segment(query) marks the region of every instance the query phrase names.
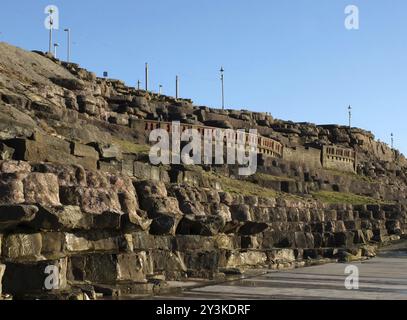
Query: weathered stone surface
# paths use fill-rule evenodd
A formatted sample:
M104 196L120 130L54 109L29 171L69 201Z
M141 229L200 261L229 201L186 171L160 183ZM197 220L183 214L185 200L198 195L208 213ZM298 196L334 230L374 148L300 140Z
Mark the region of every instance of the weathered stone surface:
M57 290L63 290L67 288L66 274L67 272L67 258L61 258L63 259L36 262L16 263L6 262L6 271L3 278L3 292L17 296L29 293L47 292ZM52 280L54 275L55 277L53 282Z
M6 173L10 174L15 173L27 173L31 172L31 166L29 163L22 161L4 161L0 162L0 172L2 173Z
M4 276L6 266L2 264L0 264L0 297L2 294L2 284L3 274Z
M97 214L101 214L108 211L120 213L121 209L117 193L112 190L108 190L101 188L96 189L92 188L76 187L61 187L61 201L64 205L79 206L84 212L88 213Z
M79 143L72 143L72 145L71 146L73 155L80 157L87 157L99 160L99 153L91 146L84 145Z
M80 207L76 206L61 206L57 207L40 207L38 212L34 220L29 223L31 227L37 230L61 231L70 230L90 230L93 225L93 219L92 215L81 211Z
M250 207L247 205L242 205L234 205L230 207L230 211L232 216L232 220L244 222L248 221L252 221L252 215L251 217Z
M119 198L121 206L122 211L127 214L130 223L141 228L141 230L148 230L152 222L152 220L146 218L147 213L139 209L138 201L134 194L128 192L124 192L119 194Z
M65 165L53 163L40 163L33 166L36 172L47 173L51 173L57 175L58 179L59 186L87 186L87 180L86 173L83 167L78 165L69 165L65 164Z
M184 216L178 225L176 233L184 235L190 235L213 236L219 234L223 229L225 225L225 222L222 217L218 216Z
M56 175L47 173L31 173L23 180L24 186L24 190L25 202L29 204L37 204L45 206L57 206L61 205L59 198L59 188L58 179Z
M22 223L26 223L34 219L37 212L38 212L38 208L36 206L18 205L2 205L0 208L0 230L3 229L15 227Z
M70 277L76 280L85 281L89 281L93 283L106 284L116 283L118 281L129 281L145 283L146 282L145 275L147 273L149 266L148 258L145 252L139 252L141 253L112 255L110 254L92 254L72 257L70 260Z
M0 204L20 204L25 202L24 193L24 187L21 175L17 174L0 173Z
M246 222L248 223L244 223L238 230L238 234L247 236L248 235L254 235L259 234L263 232L269 227L268 224L263 223L251 222Z
M40 259L41 252L42 248L42 238L40 232L35 234L15 234L6 236L3 243L3 256L6 258L15 260L28 259Z
M139 182L136 182L135 186L138 194L141 199L145 198L154 197L167 197L167 191L164 183L163 182L147 181L143 181Z
M99 152L99 155L101 159L112 159L121 160L123 159L123 155L121 150L119 146L108 144L110 145L106 145L99 143L95 143L97 144L92 143L91 145Z

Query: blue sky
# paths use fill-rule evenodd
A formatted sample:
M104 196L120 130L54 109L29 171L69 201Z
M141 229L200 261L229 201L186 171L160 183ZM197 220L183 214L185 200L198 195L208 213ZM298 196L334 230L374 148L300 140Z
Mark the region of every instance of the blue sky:
M72 60L100 75L106 70L110 77L121 79L134 86L138 79L143 80L144 62L150 63L150 87L155 91L162 83L164 94L174 95L175 74L181 77L181 96L193 99L196 104L219 107L221 102L219 72L221 64L225 69L226 107L270 112L276 118L317 123L347 123L347 107L350 103L354 109L354 125L370 130L381 140L389 143L391 131L395 133L395 146L407 155L406 109L407 105L407 1L403 0L208 0L148 0L84 1L0 0L0 40L28 49L48 50L48 32L44 27L44 7L52 3L60 9L60 30L55 34L61 46L59 53L65 59L66 41L63 27L72 28ZM345 7L350 4L357 5L360 11L360 30L350 31L344 27Z

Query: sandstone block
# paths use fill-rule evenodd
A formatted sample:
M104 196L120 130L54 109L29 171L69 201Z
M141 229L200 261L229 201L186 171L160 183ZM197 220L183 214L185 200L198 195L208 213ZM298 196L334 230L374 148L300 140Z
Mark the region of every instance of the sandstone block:
M63 259L34 262L22 263L16 263L6 262L6 270L3 279L3 292L9 294L16 296L29 293L51 292L55 290L63 290L67 288L67 281L66 277L67 271L67 258L61 258Z
M80 256L75 256L70 258L70 275L74 280L87 281L97 284L113 284L119 281L128 281L144 283L146 282L145 274L153 271L149 269L150 265L149 258L145 252L139 252L141 253L125 254L92 254Z
M33 165L35 172L46 173L50 173L55 174L58 178L58 182L60 186L86 186L87 182L86 172L82 166L76 165L63 164L51 163L41 163Z
M57 207L40 207L35 219L30 222L29 226L37 230L59 231L74 230L89 230L93 226L93 222L92 215L85 213L81 211L80 207L76 206L61 206Z
M29 163L22 161L4 161L0 163L0 172L2 173L6 173L10 174L15 173L27 173L31 172L31 166Z
M19 204L25 202L24 193L24 186L20 176L16 174L10 174L0 173L0 204Z
M59 193L59 188L58 179L56 175L47 173L31 173L23 180L24 188L25 202L29 204L37 204L45 206L60 206Z
M4 205L0 207L0 230L3 229L12 228L17 226L22 223L26 223L33 220L35 216L38 211L38 208L34 206L18 205Z
M155 181L140 181L142 182L137 182L135 183L135 187L139 196L140 199L152 197L168 197L167 190L164 183L163 182Z
M214 236L221 232L225 225L225 222L222 217L218 216L184 216L179 223L176 232L177 234L186 235Z
M42 247L42 238L40 232L35 234L15 234L6 236L3 242L3 256L9 259L16 260L27 259L36 260L40 258Z
M2 264L0 264L0 297L2 294L2 284L3 274L4 276L6 266Z
M252 215L251 217L250 207L247 205L234 205L230 207L231 215L232 213L232 220L244 222L248 221L252 221Z
M120 213L121 209L119 199L117 193L112 190L105 189L101 188L93 189L95 188L73 187L61 187L61 202L65 205L75 206L79 206L84 212L94 214L101 214L108 211L112 212L116 212Z

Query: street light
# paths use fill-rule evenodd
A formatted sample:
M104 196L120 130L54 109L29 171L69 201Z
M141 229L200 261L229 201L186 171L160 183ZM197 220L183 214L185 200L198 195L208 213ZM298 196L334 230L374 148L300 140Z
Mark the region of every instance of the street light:
M349 115L349 128L351 131L352 124L351 126L352 116L352 107L350 106L348 107Z
M57 47L59 47L59 44L58 43L54 43L54 58L57 59Z
M225 71L222 66L220 70L221 75L221 79L222 91L222 110L226 109L225 108L224 90L224 71Z
M163 87L160 83L159 88L159 95L163 94L162 93L162 89Z
M49 54L52 54L52 36L53 24L53 20L52 15L54 12L53 8L50 8L48 12L50 16L49 22L50 26L49 31Z
M149 68L148 63L145 63L145 90L148 91L148 82L149 72Z
M70 32L70 28L66 28L65 30L64 28L64 32L67 32L67 61L69 64L70 60L70 53L71 49L70 44L71 40L70 37L71 37Z
M176 99L180 98L179 97L179 77L177 74L176 79Z

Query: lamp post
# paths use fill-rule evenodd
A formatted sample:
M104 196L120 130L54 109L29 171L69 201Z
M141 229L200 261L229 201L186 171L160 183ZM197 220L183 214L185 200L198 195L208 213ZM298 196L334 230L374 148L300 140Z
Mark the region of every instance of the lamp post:
M162 93L162 89L163 87L160 83L159 88L158 94L161 95Z
M66 28L65 30L64 28L64 32L67 32L67 61L69 64L70 60L71 46L70 44L71 40L70 28Z
M348 107L349 117L349 130L351 130L352 126L351 122L352 120L352 107L350 106Z
M220 70L221 75L221 79L222 95L222 110L226 109L225 108L224 90L224 71L225 71L222 66Z
M141 82L139 79L137 82L137 90L140 90Z
M148 91L148 86L149 68L148 63L145 63L145 90Z
M57 49L59 46L59 44L58 43L54 43L54 58L57 59Z
M52 15L54 11L51 7L48 12L50 16L49 22L50 26L49 31L49 54L52 54L52 46L53 30L53 20Z

